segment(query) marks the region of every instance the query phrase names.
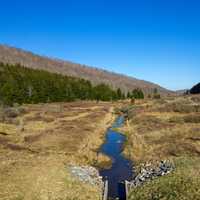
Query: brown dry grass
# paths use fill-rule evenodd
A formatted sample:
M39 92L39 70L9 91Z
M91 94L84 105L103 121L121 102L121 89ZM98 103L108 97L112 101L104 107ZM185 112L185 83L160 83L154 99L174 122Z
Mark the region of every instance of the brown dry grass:
M200 137L200 132L197 130L200 130L200 113L198 109L193 109L200 106L190 100L194 98L188 97L187 99L182 97L178 97L177 99L163 101L161 104L155 100L149 100L147 107L147 102L143 103L140 102L140 111L137 112L137 109L132 109L129 119L125 127L123 128L128 138L126 147L125 152L133 161L139 162L169 158L185 154L189 155L200 156L200 145L199 140L188 140L188 138L196 138Z
M114 118L112 111L113 105L109 103L79 102L72 103L25 105L26 112L8 123L8 121L0 123L0 157L0 199L4 200L19 199L37 200L70 199L80 199L84 200L89 199L94 200L100 198L101 194L100 188L83 183L71 177L66 167L71 164L80 165L90 165L101 166L109 162L108 158L101 156L97 157L97 150L103 141L106 128L110 125Z
M200 102L199 100L200 96L188 96L184 97L178 97L170 99L156 100L149 100L135 105L129 113L129 118L123 129L127 136L127 141L124 153L138 166L142 163L147 162L151 162L153 163L164 159L168 159L175 163L176 167L175 172L168 176L160 178L147 184L140 188L135 189L129 194L129 199L134 200L143 200L166 199L179 200L192 198L190 199L200 199L199 180L198 178L200 174L199 166L200 160L199 158L200 154Z

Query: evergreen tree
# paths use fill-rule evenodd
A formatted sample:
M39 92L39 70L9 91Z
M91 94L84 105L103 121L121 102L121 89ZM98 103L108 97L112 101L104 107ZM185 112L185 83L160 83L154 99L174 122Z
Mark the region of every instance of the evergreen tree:
M127 98L131 98L131 95L129 91L128 90L127 97Z
M122 93L120 88L118 88L117 91L117 95L118 99L122 99Z
M144 94L141 89L137 88L138 89L135 89L132 91L131 98L140 99L144 99Z
M14 103L29 103L50 102L69 101L73 101L77 99L84 100L98 100L107 101L116 100L124 97L120 89L116 91L112 89L106 84L101 84L94 86L92 86L91 82L87 80L66 76L48 72L41 70L37 70L26 68L18 64L16 65L11 65L0 63L0 100L5 104L11 105Z

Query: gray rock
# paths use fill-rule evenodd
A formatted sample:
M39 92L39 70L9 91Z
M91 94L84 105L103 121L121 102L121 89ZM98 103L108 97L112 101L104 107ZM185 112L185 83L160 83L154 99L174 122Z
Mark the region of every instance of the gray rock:
M99 174L98 170L96 168L89 166L69 166L69 170L73 176L80 180L81 181L86 182L84 183L88 183L92 185L97 185L101 187L102 189L103 187L103 183L102 178Z
M175 168L172 163L171 163L168 161L162 161L157 165L159 166L154 166L150 163L149 163L142 165L142 167L139 174L135 177L134 178L133 180L129 182L129 187L136 187L140 186L144 183L160 176L163 176L168 174L172 172Z

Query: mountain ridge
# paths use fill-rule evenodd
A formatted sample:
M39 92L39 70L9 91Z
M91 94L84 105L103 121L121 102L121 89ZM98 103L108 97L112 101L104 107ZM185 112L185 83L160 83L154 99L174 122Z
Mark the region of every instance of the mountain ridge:
M57 73L70 76L82 78L89 80L94 84L105 83L109 85L114 89L121 88L123 92L127 92L132 90L136 88L141 88L145 94L152 93L155 87L157 88L159 93L164 95L173 93L173 92L162 87L157 84L148 81L142 80L126 75L113 72L107 70L76 63L70 61L66 61L56 58L51 58L46 56L42 56L35 53L18 48L0 44L0 62L12 64L18 63L28 68L39 69L45 70L53 73Z

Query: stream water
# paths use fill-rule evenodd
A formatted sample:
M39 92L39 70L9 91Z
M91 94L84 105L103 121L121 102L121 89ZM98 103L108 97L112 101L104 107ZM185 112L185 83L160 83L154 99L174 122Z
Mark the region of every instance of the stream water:
M119 116L114 123L112 127L107 130L105 143L101 146L100 151L102 153L108 156L113 160L111 168L107 169L104 169L100 170L100 174L103 178L104 180L108 180L108 194L109 198L113 199L118 198L121 200L124 199L124 190L121 186L121 183L125 181L125 180L129 180L133 177L132 166L132 162L124 157L122 154L124 143L126 141L126 137L120 133L116 131L115 131L111 128L117 128L123 125L124 121L124 117L123 116Z

